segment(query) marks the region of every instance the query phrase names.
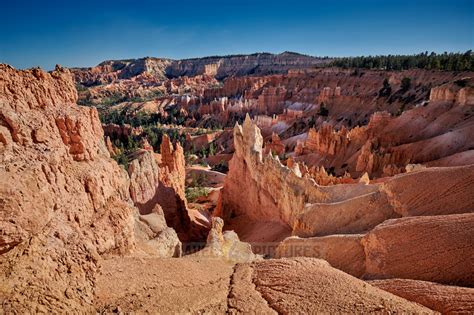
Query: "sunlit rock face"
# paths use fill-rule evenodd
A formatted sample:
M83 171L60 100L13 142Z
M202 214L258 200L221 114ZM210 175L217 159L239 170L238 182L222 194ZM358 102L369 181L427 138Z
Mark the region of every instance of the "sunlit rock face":
M124 253L134 249L135 245L133 222L136 209L131 206L129 195L129 182L126 172L111 160L103 139L103 131L95 108L80 107L75 104L77 95L71 75L68 71L58 67L50 74L38 69L18 71L6 65L0 65L0 157L2 166L0 170L0 197L2 208L0 215L1 238L0 245L2 255L1 272L2 293L7 297L3 303L4 310L53 310L59 312L70 310L92 310L93 278L101 254L116 252Z
M92 311L95 275L98 270L98 264L102 255L138 253L154 257L175 257L181 255L181 243L175 230L169 227L165 218L170 214L176 221L168 220L178 228L183 228L188 220L184 192L184 155L180 145L173 147L168 138L163 140L161 161L151 150L146 150L132 161L127 172L109 157L114 148L105 144L104 134L96 108L76 106L77 95L70 72L58 66L51 74L38 69L19 71L5 65L0 65L0 158L1 162L0 195L1 204L0 225L2 232L0 239L2 291L5 310L53 310L59 312L74 310ZM156 191L162 188L166 190L162 199L154 200ZM28 282L22 281L27 276Z
M367 178L358 182L329 186L320 186L314 181L310 172L303 173L299 167L291 162L284 167L276 156L263 154L262 144L263 140L259 129L248 117L242 126L237 125L234 130L234 139L235 153L229 164L229 170L222 192L221 203L216 213L228 221L240 216L245 216L252 221L269 221L282 223L291 228L293 234L304 237L366 232L388 219L404 216L436 215L472 212L472 199L465 197L473 191L472 176L474 169L472 165L446 168L427 168L392 177L380 182L372 182ZM448 193L450 185L458 185L462 188L456 193ZM436 199L429 198L434 193L438 195ZM433 185L436 177L440 184ZM402 187L412 187L408 191Z

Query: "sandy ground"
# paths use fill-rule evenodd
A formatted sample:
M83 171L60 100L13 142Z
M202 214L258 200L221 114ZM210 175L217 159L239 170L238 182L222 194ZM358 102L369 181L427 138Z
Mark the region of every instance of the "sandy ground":
M159 313L165 314L174 313L198 313L203 312L222 313L227 310L227 300L230 278L233 271L233 265L222 260L209 258L178 258L160 259L154 258L142 259L122 257L102 261L101 270L97 278L96 307L99 311L116 312Z
M189 257L169 259L118 257L102 261L101 270L97 278L95 306L99 312L171 314L179 313L246 314L307 313L321 312L326 313L363 313L372 312L431 313L428 309L370 285L365 282L333 268L326 261L310 258L297 258L273 260L264 260L251 263L233 265L220 259L193 256Z

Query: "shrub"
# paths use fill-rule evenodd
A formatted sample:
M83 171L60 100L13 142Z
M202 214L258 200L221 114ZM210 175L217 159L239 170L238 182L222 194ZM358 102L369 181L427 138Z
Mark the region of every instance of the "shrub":
M391 91L391 87L387 78L385 78L383 82L383 86L379 92L379 96L381 97L385 97L390 96L392 89Z
M190 202L194 202L200 197L205 196L207 197L209 193L209 189L205 187L187 187L185 191L186 199Z
M329 114L329 112L324 103L321 103L319 110L318 115L327 117Z
M406 91L410 88L411 84L411 79L407 77L404 77L401 81L401 89L402 91Z
M214 171L220 172L223 173L227 173L229 171L227 163L223 160L221 160L218 164L214 165L211 169Z
M193 175L192 173L191 180L192 178L190 185L189 183L189 187L195 188L199 187L204 186L207 181L207 177L206 175L202 173L197 173L199 174L194 173Z
M118 154L112 157L119 165L123 165L127 171L129 163L129 160L125 152L124 153L123 151Z

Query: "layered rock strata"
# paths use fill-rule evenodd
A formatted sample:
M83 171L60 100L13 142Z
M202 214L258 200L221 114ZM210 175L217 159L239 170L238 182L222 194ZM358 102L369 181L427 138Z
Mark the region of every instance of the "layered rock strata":
M0 65L0 202L2 209L0 213L0 297L4 312L94 312L93 299L95 287L95 277L101 257L117 254L139 253L156 257L169 257L181 255L181 244L174 230L168 227L160 206L156 204L151 215L141 215L133 205L147 200L157 175L161 174L160 182L165 182L184 197L184 159L181 166L179 151L171 150L162 167L166 170L157 174L149 151L140 162L132 162L132 187L127 172L111 159L96 108L76 106L77 94L70 72L58 66L50 74L38 69L18 71L7 65Z
M38 69L18 71L6 65L0 65L0 161L0 197L2 208L0 215L0 254L1 299L4 311L63 312L70 310L92 311L92 301L94 286L94 275L100 255L108 253L125 253L135 248L134 229L135 208L130 203L128 188L128 177L125 171L110 159L103 138L103 133L97 112L94 108L76 106L77 94L70 73L59 67L49 74Z
M436 283L418 280L400 279L388 279L386 280L375 280L368 282L372 285L386 291L434 310L443 314L466 314L474 312L474 289L470 288L442 285Z
M234 139L235 153L229 164L230 169L224 183L221 206L218 210L225 220L243 215L254 221L270 221L279 222L291 227L294 235L305 237L347 233L359 233L367 231L386 220L403 216L450 214L471 212L474 206L472 198L465 197L472 195L474 188L473 178L474 166L443 168L431 168L396 176L382 183L361 183L327 186L319 186L308 174L302 175L300 168L294 165L291 169L282 165L278 158L263 154L262 144L263 140L259 130L248 117L242 126L237 125L234 130ZM408 191L403 187L417 187ZM439 184L433 184L435 177ZM432 199L433 194L439 197Z
M376 288L360 280L331 267L327 262L318 259L302 258L268 260L238 265L235 270L231 283L230 298L228 302L230 313L263 313L268 314L291 313L296 309L300 312L307 313L353 313L390 312L413 313L433 313L430 309L408 301Z

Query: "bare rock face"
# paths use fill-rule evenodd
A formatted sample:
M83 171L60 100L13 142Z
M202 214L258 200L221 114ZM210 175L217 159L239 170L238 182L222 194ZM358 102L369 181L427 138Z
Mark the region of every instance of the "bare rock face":
M409 171L414 164L426 164L444 157L447 166L473 164L472 159L458 165L451 157L471 150L473 142L469 136L473 131L472 114L467 104L474 104L468 96L465 104L459 99L447 100L434 100L425 106L420 106L404 112L400 115L391 115L387 112L376 112L371 115L367 125L348 129L344 126L338 128L334 122L324 123L317 128L308 129L306 141L300 141L295 150L296 155L295 161L304 162L310 167L314 165L323 166L327 169L332 168L336 174L340 176L347 172L354 176L361 176L366 171L371 178L391 176ZM466 92L469 97L473 92Z
M347 129L343 127L340 131L335 131L331 124L324 124L318 131L313 128L310 129L308 133L308 137L305 143L305 147L308 152L319 152L317 153L331 156L340 155L344 156L346 152L348 145L349 141L356 141L355 137L349 134Z
M151 150L140 150L134 153L133 160L129 163L128 171L130 178L130 195L135 205L140 211L141 216L156 213L157 204L160 209L159 213L166 219L167 225L175 229L181 240L186 241L200 239L203 232L198 227L192 223L188 212L187 202L185 196L185 163L183 150L179 143L173 146L168 136L164 135L162 140L161 149L161 154L156 154Z
M296 311L303 313L387 313L391 312L410 313L433 313L429 309L374 287L360 280L331 267L328 263L322 260L309 258L295 258L289 259L268 260L237 265L231 283L229 305L231 313L287 314Z
M413 302L423 305L435 311L445 314L469 314L474 312L474 288L459 287L443 285L431 282L417 280L401 279L388 279L386 280L374 280L368 282L372 285Z
M234 128L234 141L235 151L221 194L220 206L216 210L241 237L245 241L252 242L273 241L274 234L279 233L276 226L286 225L293 235L309 239L291 237L284 240L276 250L275 257L309 256L325 259L335 267L357 277L380 278L400 277L466 285L470 284L469 273L461 262L466 260L472 250L471 244L472 222L459 219L463 216L472 215L474 186L473 182L474 166L470 165L456 167L424 168L381 181L370 181L367 176L363 182L329 186L319 186L304 169L290 159L284 167L277 158L263 154L263 139L258 128L247 118L242 127L238 125ZM422 249L417 249L420 242L428 245ZM404 222L414 222L407 227ZM434 238L431 229L436 230Z
M431 89L430 94L430 101L439 101L456 102L462 105L470 104L474 104L474 79L469 77L458 80L453 83L447 83Z
M161 159L161 167L166 168L168 172L168 174L172 175L168 180L176 189L180 193L184 193L185 177L185 165L184 154L183 149L178 142L174 147L166 133L163 137L162 142L160 147Z
M284 166L279 162L278 158L274 158L270 155L263 155L263 139L257 126L253 124L248 115L242 127L237 125L234 130L234 139L235 153L229 164L229 172L225 180L222 198L222 205L224 220L233 215L247 214L252 220L279 221L291 226L296 214L303 209L304 203L313 200L323 200L325 194L308 180L300 177L295 172ZM296 187L300 190L297 194Z
M474 225L472 221L473 213L462 214L410 217L386 220L365 234L344 234L305 238L293 237L286 238L276 249L276 257L296 257L301 256L325 259L333 266L356 277L372 279L398 278L415 279L458 285L471 286L473 281L469 266L464 263L473 255L472 232Z
M145 150L141 150L135 153L135 156L128 166L128 171L130 178L130 195L135 205L139 208L141 213L149 213L157 202L155 195L160 184L160 170L153 152Z
M466 214L419 217L410 217L386 221L379 225L364 237L362 241L366 254L366 278L401 278L414 279L466 286L474 286L474 276L472 272L472 266L467 263L474 254L474 213Z
M128 124L121 125L113 124L103 124L102 127L106 136L116 139L117 138L125 138L134 135L138 135L140 131L140 127L136 128L135 128Z
M253 221L272 221L284 223L293 229L293 234L306 237L345 233L361 233L369 230L388 219L403 216L445 214L470 212L472 208L472 200L465 197L472 191L473 187L471 178L474 171L472 166L437 169L429 169L397 176L385 183L372 184L368 181L346 185L320 186L307 174L303 174L294 164L291 168L283 166L277 158L263 154L262 144L263 140L259 129L247 118L242 127L237 125L234 130L234 139L235 153L229 164L229 172L225 180L219 211L227 221L231 216L247 215ZM457 198L447 193L452 185L459 186ZM439 199L427 198L424 192L437 193ZM434 178L444 178L444 184L430 184ZM413 184L418 183L417 189L407 191L402 188ZM424 203L417 203L414 195L424 199Z
M166 258L171 257L180 257L182 254L182 244L175 230L167 226L166 220L164 215L163 210L159 204L156 203L151 213L145 214L140 214L135 222L135 236L137 240L137 250L141 255Z
M474 171L474 165L440 168L429 168L419 171L395 176L382 183L362 183L323 187L329 196L338 196L340 200L320 202L306 205L304 210L297 218L293 227L293 234L303 237L320 236L335 234L345 234L364 233L388 219L411 216L425 216L467 213L472 212L474 201L470 197L474 192L474 184L472 178ZM342 188L347 193L353 194L349 198L342 196ZM363 191L360 185L366 186Z
M287 93L286 89L281 87L272 87L264 89L261 95L259 95L258 100L257 109L259 113L268 115L279 114L283 112L285 98L286 100Z
M213 217L211 230L209 232L205 248L196 254L196 255L207 257L219 257L232 262L248 262L261 259L258 255L253 254L250 244L246 243L240 241L238 235L233 231L227 231L223 232L224 221L218 217Z
M280 155L285 153L285 146L286 145L282 144L281 140L277 134L276 133L272 133L271 140L271 142L266 143L264 147L264 153L268 154L269 153L277 155Z
M343 271L356 277L362 277L365 272L365 255L364 248L361 242L363 235L357 234L352 235L332 235L321 237L302 238L296 237L290 237L281 242L276 249L275 258L290 257L314 257L326 260L331 266Z
M430 168L423 169L419 171L398 175L385 182L381 188L388 198L396 213L402 216L425 216L472 213L474 208L474 199L471 197L474 193L474 165L465 165L467 166L452 167Z
M147 245L152 249L153 256L164 257L181 257L182 253L182 244L180 241L176 232L173 228L167 227L160 232L157 236L148 241Z
M185 163L183 150L179 144L176 145L176 150L172 145L168 136L164 134L161 146L161 154L156 154L152 151L143 149L135 152L129 165L128 170L131 182L130 187L130 196L142 214L150 213L156 204L160 204L166 214L176 214L180 207L185 206L184 188L185 184Z
M181 76L193 76L201 74L213 74L220 79L231 76L240 76L257 73L262 75L270 73L285 73L290 69L301 69L328 62L328 60L321 59L314 57L289 52L285 52L280 54L259 53L248 55L237 55L221 57L210 57L179 60L172 62L166 70L167 74L172 77Z
M0 214L0 284L0 293L4 311L63 312L70 310L91 311L95 270L101 254L115 252L124 253L133 249L135 245L133 224L135 208L130 205L128 176L124 170L111 160L103 139L103 133L96 109L76 106L77 94L69 71L57 67L50 75L38 69L23 71L18 71L7 65L0 65L0 203L2 207Z
M187 203L185 195L185 166L184 153L183 149L178 142L174 147L167 135L164 134L160 148L161 155L160 172L160 185L157 194L157 201L163 208L167 223L176 230L182 239L186 239L188 235L192 234L191 228L191 224L187 209Z
M75 77L76 81L86 86L110 83L118 79L129 79L141 75L149 75L158 79L165 79L165 69L171 62L170 60L164 59L148 57L134 60L117 60L105 61L93 68L77 68L71 69Z

